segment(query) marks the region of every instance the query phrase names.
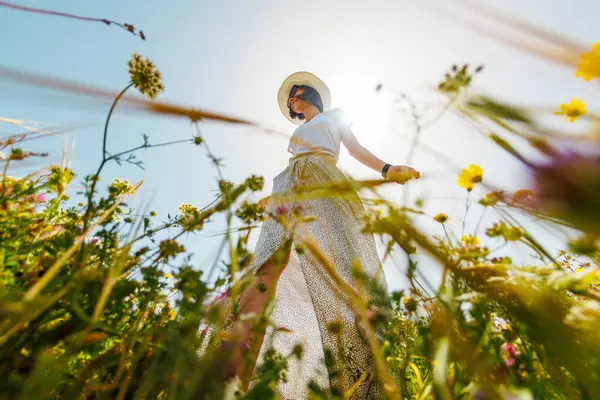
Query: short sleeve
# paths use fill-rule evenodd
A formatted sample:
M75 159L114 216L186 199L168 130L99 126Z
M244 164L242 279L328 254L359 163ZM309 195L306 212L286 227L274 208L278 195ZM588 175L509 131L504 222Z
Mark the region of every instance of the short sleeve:
M353 135L351 130L352 122L348 117L346 113L340 108L335 108L330 111L337 125L342 138L348 137Z

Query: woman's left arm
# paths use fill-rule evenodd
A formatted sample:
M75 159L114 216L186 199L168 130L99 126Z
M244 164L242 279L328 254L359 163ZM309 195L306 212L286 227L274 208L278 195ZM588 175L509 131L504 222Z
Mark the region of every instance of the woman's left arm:
M381 174L382 170L386 163L377 157L367 149L360 144L350 129L349 128L347 134L343 135L342 140L350 155L364 165L372 169ZM420 173L416 170L408 166L394 165L388 169L385 175L386 179L397 181L398 183L402 184L411 179L420 179Z
M348 151L351 156L364 165L380 173L386 162L380 159L359 143L354 134L350 134L348 135L344 135L342 140L344 145Z

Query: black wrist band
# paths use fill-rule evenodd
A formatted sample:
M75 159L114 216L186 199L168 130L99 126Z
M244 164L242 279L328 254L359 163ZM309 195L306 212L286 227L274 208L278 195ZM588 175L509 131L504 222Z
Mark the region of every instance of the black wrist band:
M382 177L386 178L385 177L385 176L388 170L392 165L387 163L383 166L381 173L382 173Z

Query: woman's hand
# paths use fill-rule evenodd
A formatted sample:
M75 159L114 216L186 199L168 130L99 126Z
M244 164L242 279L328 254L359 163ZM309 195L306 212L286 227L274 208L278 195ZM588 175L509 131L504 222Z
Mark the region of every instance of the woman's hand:
M414 178L415 179L420 179L420 173L416 170L410 167L401 165L395 165L390 167L387 171L385 175L385 179L395 181L403 185L409 180Z

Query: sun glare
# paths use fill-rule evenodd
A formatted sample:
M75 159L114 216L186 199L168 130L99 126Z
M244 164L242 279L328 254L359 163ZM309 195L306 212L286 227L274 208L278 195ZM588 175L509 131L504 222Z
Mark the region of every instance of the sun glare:
M383 140L387 134L390 109L390 101L389 96L375 90L379 82L376 76L371 76L360 71L336 74L333 79L329 79L332 95L332 107L339 107L343 109L346 116L352 123L352 129L356 136L363 146L375 150L383 145Z

